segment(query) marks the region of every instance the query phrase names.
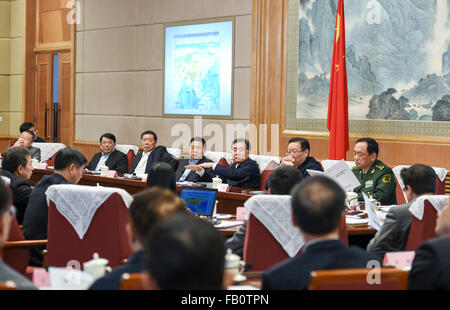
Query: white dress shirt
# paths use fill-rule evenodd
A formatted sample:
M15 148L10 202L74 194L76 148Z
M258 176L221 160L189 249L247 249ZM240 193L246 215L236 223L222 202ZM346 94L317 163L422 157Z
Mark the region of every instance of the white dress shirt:
M151 151L147 153L143 152L142 155L141 159L135 169L134 173L139 174L143 174L147 173L145 171L149 155L150 155Z

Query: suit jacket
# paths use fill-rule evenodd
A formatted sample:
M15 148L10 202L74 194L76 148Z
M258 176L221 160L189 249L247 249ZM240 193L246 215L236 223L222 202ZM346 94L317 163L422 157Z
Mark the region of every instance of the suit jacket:
M227 239L225 243L225 247L232 250L233 254L240 255L243 259L244 246L246 233L247 221L246 219L243 224L239 226L237 231L233 234L233 236Z
M29 199L32 189L28 180L20 178L8 171L2 170L2 175L9 178L11 180L10 184L10 188L12 193L13 203L17 210L16 217L19 224L22 226L25 213Z
M259 168L257 162L249 158L245 161L239 164L237 168L236 167L237 163L233 163L230 167L226 167L219 164L213 170L207 171L212 178L217 176L217 175L221 178L223 182L228 184L232 186L255 189L260 189L260 175Z
M31 152L31 158L33 159L37 159L40 163L41 159L41 150L38 148L32 146L29 148L30 154Z
M195 182L212 182L211 176L205 171L210 169L205 169L204 173L201 177L196 171L191 171L185 179L184 181ZM190 159L183 159L180 163L176 172L176 180L178 181L184 173L185 171L185 166L190 164L189 163ZM203 156L197 163L197 164L208 163L212 162L212 161Z
M301 173L303 178L305 178L310 176L307 170L312 170L323 171L323 168L321 164L313 157L307 157L305 161L297 168L300 172Z
M423 242L416 251L415 257L409 274L408 289L419 290L450 290L450 236L445 237L434 238Z
M0 259L0 282L13 281L20 290L35 290L37 289L29 280L19 273L10 267Z
M27 240L34 240L47 239L48 213L48 207L45 192L50 185L59 184L71 184L62 176L56 173L49 175L45 175L36 185L32 191L30 197L25 213L23 225L23 234ZM43 258L41 253L45 246L39 246L30 248L30 266L42 266L42 262Z
M262 289L283 290L293 290L291 289L303 290L307 289L309 284L311 271L332 269L355 268L367 268L368 261L373 260L379 261L374 254L365 251L358 247L351 247L347 248L340 240L324 240L310 245L298 256L286 260L278 264L263 273L263 280Z
M105 163L105 165L111 170L115 170L118 174L122 174L127 173L128 169L128 160L127 156L123 153L117 150L114 150L109 156ZM100 159L102 155L102 152L100 152L95 154L90 162L87 167L90 170L95 170Z
M178 166L178 161L167 151L166 147L162 146L157 146L150 154L148 158L146 166L145 173L149 172L153 164L157 163L158 162L165 162L169 163L172 167L174 171L176 171ZM142 152L139 152L134 159L132 163L132 166L129 172L130 174L134 173L135 170L138 164L142 157Z
M404 251L405 249L409 234L410 227L412 222L413 216L411 212L409 212L409 207L414 200L406 204L392 207L387 214L384 222L380 230L375 235L369 243L367 247L367 250L374 253L382 260L386 252Z
M113 269L110 273L108 273L104 276L98 279L90 286L89 290L120 290L121 278L124 273L140 273L144 271L143 260L143 249L131 255L127 263L118 267Z

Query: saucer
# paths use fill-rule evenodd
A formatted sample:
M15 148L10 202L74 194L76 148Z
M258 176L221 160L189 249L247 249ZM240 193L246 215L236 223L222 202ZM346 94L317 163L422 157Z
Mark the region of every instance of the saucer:
M241 274L237 275L234 279L235 282L241 282L247 280L247 277L243 275L239 275Z

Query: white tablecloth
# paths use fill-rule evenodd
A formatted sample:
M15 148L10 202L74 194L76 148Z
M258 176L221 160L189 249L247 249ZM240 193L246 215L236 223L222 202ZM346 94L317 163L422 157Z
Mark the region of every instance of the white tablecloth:
M97 210L114 192L120 194L126 206L129 207L133 199L131 195L123 189L108 187L101 187L66 184L51 185L46 191L47 203L51 200L55 203L57 210L70 222L80 238L82 239L89 228L91 221Z
M134 154L136 155L138 151L138 147L134 145L129 145L117 144L115 149L127 155L130 149L133 150Z
M292 222L291 199L290 195L256 195L247 200L244 205L246 213L246 221L252 213L268 230L279 243L290 257L295 256L303 245L304 241L303 237L298 228L294 226Z

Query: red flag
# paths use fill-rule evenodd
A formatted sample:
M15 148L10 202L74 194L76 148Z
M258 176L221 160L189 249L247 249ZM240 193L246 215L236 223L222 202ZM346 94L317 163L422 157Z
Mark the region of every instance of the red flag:
M344 0L338 0L338 6L336 16L336 24L333 51L332 63L330 75L330 86L328 108L327 127L330 133L329 146L329 159L346 159L346 153L349 149L348 111L348 102L347 79L346 69L345 48L345 32L344 9Z

